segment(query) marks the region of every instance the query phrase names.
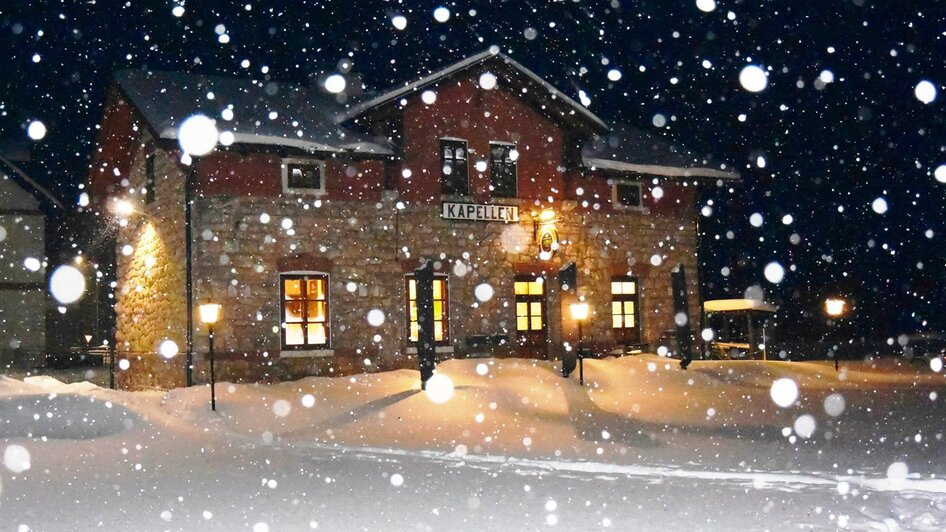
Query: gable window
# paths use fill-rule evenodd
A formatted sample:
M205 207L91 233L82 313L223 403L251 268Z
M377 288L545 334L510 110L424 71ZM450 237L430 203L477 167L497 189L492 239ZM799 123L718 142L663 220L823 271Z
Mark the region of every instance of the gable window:
M282 325L281 342L282 350L328 349L330 342L328 283L329 278L327 274L315 272L294 272L280 275L281 311Z
M325 195L325 178L324 174L325 168L324 162L320 161L296 159L287 159L281 164L282 174L282 187L284 193L312 194Z
M449 316L448 293L448 279L446 275L435 274L433 282L433 299L434 333L435 345L440 346L449 345ZM409 340L410 344L416 344L419 340L418 312L417 301L417 285L413 275L406 275Z
M155 153L149 153L145 159L145 203L149 204L154 202L155 198Z
M641 184L636 182L622 181L614 181L612 184L612 203L615 208L624 209L635 209L639 210L644 209L642 188Z
M442 193L454 195L468 195L469 191L468 178L468 154L466 141L461 139L441 139L440 151L442 175L441 179Z
M639 305L639 287L637 278L629 276L614 276L611 280L611 305L612 327L618 338L626 342L640 342Z
M490 153L491 183L492 196L514 198L517 194L517 165L518 153L514 145L507 143L491 142L489 147Z

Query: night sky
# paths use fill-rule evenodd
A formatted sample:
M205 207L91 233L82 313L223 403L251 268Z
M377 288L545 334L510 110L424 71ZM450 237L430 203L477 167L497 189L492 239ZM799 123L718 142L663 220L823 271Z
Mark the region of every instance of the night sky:
M734 193L710 191L703 200L714 202L708 217L702 217L705 296L740 297L748 286L759 284L769 298L782 304L787 321L805 325L826 295L843 295L856 303L851 318L861 331L880 337L925 327L946 328L944 284L946 185L934 180L934 169L946 163L943 108L946 100L946 7L940 2L878 2L869 0L718 2L713 12L702 12L694 1L610 2L549 1L465 2L298 1L286 2L183 2L183 16L174 16L177 3L136 1L4 2L0 10L0 51L5 62L0 70L0 137L27 140L26 126L41 119L49 133L33 145L32 172L72 205L85 178L110 74L117 69L144 67L303 82L314 75L337 71L345 59L371 90L382 89L495 45L575 98L582 89L591 99L590 109L608 121L624 121L735 165L745 181ZM749 63L768 68L768 87L758 94L745 91L739 83L739 71ZM921 80L931 80L940 94L926 105L913 94ZM763 268L774 260L786 268L785 280L776 285L764 279ZM452 12L447 23L436 22L432 11L441 4ZM397 14L407 18L407 28L398 31L390 20ZM871 206L882 197L889 209L880 215ZM749 223L754 212L763 215L761 228ZM612 68L622 73L618 81L608 80Z

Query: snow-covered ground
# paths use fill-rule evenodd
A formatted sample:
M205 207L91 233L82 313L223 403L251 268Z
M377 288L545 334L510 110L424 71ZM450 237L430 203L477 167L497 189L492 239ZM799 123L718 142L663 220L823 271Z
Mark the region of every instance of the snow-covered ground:
M342 378L315 378L270 385L218 384L218 412L209 411L209 387L133 393L108 390L87 383L65 384L46 377L0 380L0 447L5 467L0 468L0 527L5 529L58 530L534 530L554 528L573 530L769 529L942 530L946 525L946 427L942 397L946 378L928 368L892 360L843 363L839 372L829 363L696 362L684 372L671 360L646 355L585 362L586 387L562 378L555 363L518 359L454 360L442 363L428 393L419 391L418 372L407 370Z

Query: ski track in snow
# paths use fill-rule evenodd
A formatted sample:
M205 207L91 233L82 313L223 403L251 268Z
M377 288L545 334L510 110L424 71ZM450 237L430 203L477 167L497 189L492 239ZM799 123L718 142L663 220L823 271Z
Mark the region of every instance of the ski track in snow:
M946 479L921 479L916 473L905 479L891 479L884 477L872 477L862 472L852 475L836 475L828 473L792 471L719 471L688 469L664 465L630 465L585 461L548 460L511 457L499 455L479 455L448 453L432 451L334 445L306 442L293 442L288 447L274 443L274 447L286 449L315 449L328 452L334 451L352 455L363 460L377 460L379 456L438 461L457 466L466 466L492 469L498 466L505 469L513 469L519 474L532 476L548 473L589 475L602 480L614 479L616 475L658 482L662 479L690 479L733 483L758 489L770 489L787 492L796 492L810 488L828 488L835 490L840 482L846 482L851 486L878 492L897 492L906 496L931 497L937 494L946 494Z

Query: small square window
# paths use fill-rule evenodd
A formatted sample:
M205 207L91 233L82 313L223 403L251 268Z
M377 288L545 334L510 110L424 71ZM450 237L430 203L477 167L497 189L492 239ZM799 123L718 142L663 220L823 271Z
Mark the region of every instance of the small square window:
M294 193L313 194L320 195L325 193L324 170L324 163L320 161L302 160L284 160L282 166L282 177L283 191L286 193Z
M643 208L643 197L641 183L623 182L615 182L613 185L613 202L615 207L620 208L640 209Z

